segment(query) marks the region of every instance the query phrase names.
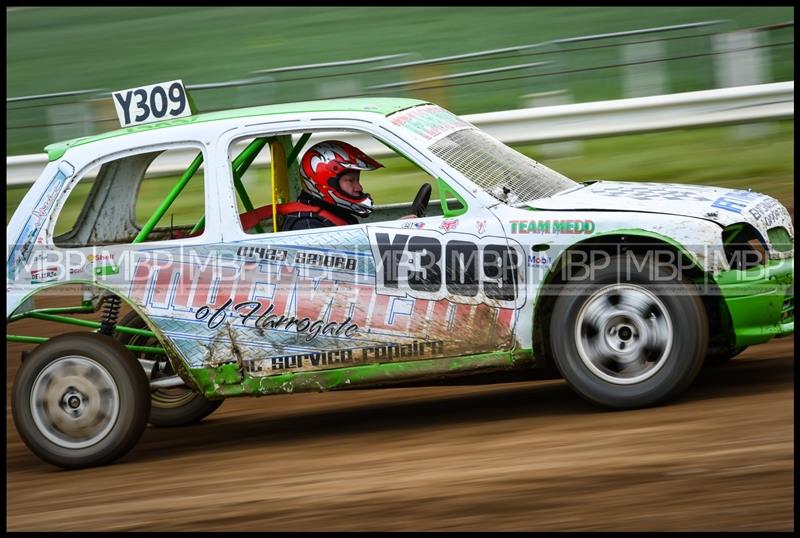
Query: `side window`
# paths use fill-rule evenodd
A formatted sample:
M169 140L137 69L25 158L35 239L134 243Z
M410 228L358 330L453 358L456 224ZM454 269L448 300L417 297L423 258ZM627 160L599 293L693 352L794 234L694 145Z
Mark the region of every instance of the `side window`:
M302 181L300 167L304 154L318 144L343 138L340 131L335 133L313 132L277 136L273 135L253 136L233 141L228 152L232 170L233 184L238 201L239 216L244 231L249 234L282 232L287 211L299 206L287 204L314 197ZM412 205L421 187L427 183L432 189L425 216L453 216L466 211L466 203L442 180L432 176L408 158L373 137L358 149L384 166L376 169L359 171L358 175L362 193L369 193L373 201L373 212L367 217L355 217L357 223L373 223L399 219L412 214ZM278 219L273 219L273 193L276 198L275 210ZM446 202L440 202L440 192L444 195ZM330 153L321 160L330 158Z
M53 233L55 245L61 247L78 247L160 241L202 234L205 202L204 195L204 158L200 148L182 147L135 154L112 160L90 168L82 175L58 213Z
M272 214L272 202L274 196L277 204L283 204L297 200L300 183L296 157L292 155L293 144L291 135L265 135L242 138L234 141L228 152L233 181L233 186L241 222L247 233L261 233L272 232L280 222L273 223ZM288 166L289 159L294 159L294 166Z

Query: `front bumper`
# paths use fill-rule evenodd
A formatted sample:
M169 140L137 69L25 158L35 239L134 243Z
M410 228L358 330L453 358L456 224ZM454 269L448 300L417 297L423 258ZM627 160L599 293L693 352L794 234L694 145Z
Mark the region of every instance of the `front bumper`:
M734 347L741 347L765 342L776 336L788 335L794 332L793 258L778 260L772 260L766 265L744 270L734 270L721 272L716 277L716 283L720 290L731 319L735 340Z

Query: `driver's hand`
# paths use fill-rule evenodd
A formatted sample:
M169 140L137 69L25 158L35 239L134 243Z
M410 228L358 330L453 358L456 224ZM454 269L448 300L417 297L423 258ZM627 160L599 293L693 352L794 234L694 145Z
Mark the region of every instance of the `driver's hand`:
M399 218L401 219L399 220L409 219L413 219L420 218L416 216L418 215L412 214L407 215Z

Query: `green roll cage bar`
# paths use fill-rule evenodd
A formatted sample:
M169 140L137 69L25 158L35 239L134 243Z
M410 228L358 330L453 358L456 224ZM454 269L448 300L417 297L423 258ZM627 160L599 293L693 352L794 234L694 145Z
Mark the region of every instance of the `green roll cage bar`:
M93 313L97 311L91 300L82 302L81 306L37 309L14 315L7 320L7 324L28 318L93 328L97 332L101 326L100 322L73 318L61 314L82 314ZM232 170L235 188L239 198L246 211L252 211L254 207L241 179L262 149L268 144L278 139L273 137L263 137L252 140L232 162ZM200 151L162 202L145 224L132 242L134 244L146 241L152 231L195 174L203 162L203 155ZM312 134L304 133L293 147L286 159L286 166L290 167ZM155 338L156 334L149 330L115 325L114 332ZM50 339L45 337L15 335L7 334L7 342L30 343L43 343ZM130 351L165 355L165 351L162 347L134 345L125 345ZM205 215L192 228L190 235L204 229ZM258 233L265 233L259 223L254 227Z

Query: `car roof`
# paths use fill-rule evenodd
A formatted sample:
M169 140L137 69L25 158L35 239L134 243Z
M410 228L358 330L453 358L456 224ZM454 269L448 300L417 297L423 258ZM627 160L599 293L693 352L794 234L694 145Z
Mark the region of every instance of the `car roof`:
M52 161L59 158L71 147L88 144L104 139L156 129L189 124L265 115L319 112L363 112L379 114L385 116L404 109L428 103L417 99L382 97L360 97L356 98L343 98L285 103L217 111L197 114L187 117L168 120L115 130L95 135L67 140L50 144L44 148L48 155L48 160Z

